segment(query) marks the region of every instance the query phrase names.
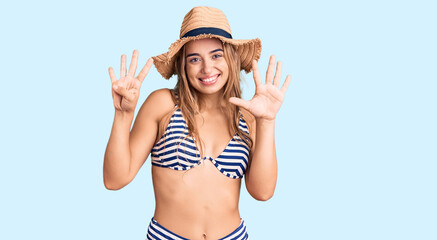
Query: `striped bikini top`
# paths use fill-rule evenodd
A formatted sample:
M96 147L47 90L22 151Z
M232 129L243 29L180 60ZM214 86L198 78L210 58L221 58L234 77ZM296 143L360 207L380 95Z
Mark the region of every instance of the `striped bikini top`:
M188 133L188 127L179 107L174 112L166 129L163 135L152 149L151 153L152 165L161 167L170 168L174 170L187 170L201 164L202 160L210 160L220 172L229 177L234 179L238 178L242 178L247 168L249 155L249 147L236 133L229 142L222 153L217 158L207 157L201 158L200 153L192 137ZM248 128L246 123L240 116L239 125L239 129L248 134L249 134Z

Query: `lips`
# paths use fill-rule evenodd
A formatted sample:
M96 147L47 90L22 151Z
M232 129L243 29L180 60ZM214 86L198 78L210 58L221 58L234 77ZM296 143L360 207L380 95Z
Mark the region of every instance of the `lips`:
M216 80L219 78L220 74L216 74L216 75L204 77L205 78L199 78L199 79L202 83L206 85L211 85L218 81Z

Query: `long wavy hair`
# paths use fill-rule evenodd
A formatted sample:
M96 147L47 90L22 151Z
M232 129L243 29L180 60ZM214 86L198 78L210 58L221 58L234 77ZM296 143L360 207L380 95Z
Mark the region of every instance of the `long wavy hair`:
M242 131L239 127L239 120L241 115L239 107L228 102L229 97L236 97L241 98L240 75L240 59L235 48L231 45L223 42L224 57L227 63L229 71L228 79L225 85L222 97L226 106L220 106L222 111L225 115L227 120L231 123L228 130L232 137L236 133L249 147L251 149L253 142L249 135ZM195 114L199 114L199 108L198 93L190 84L187 78L186 72L185 49L185 45L179 52L175 62L175 66L178 77L177 83L174 89L175 94L174 99L181 110L187 123L189 133L195 141L197 140L201 140L194 123L194 118ZM199 144L201 156L203 156L202 151L202 144Z

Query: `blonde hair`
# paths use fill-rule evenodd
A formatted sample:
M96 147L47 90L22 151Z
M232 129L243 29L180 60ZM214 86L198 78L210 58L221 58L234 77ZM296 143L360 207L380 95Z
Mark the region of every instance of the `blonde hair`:
M228 130L232 137L236 133L249 147L251 149L253 142L249 135L241 130L239 127L239 120L241 115L239 107L228 102L229 97L241 98L240 75L240 59L235 49L232 44L223 43L224 57L227 63L229 71L228 79L225 85L224 84L223 98L225 106L220 106L227 119L231 122ZM185 59L185 45L179 52L175 62L175 67L178 78L177 83L174 89L175 96L174 99L176 103L179 107L187 123L189 133L195 141L197 140L201 140L194 123L194 116L199 113L199 104L197 92L193 87L191 87L186 74L185 68L186 64ZM199 144L201 156L202 154L202 144Z

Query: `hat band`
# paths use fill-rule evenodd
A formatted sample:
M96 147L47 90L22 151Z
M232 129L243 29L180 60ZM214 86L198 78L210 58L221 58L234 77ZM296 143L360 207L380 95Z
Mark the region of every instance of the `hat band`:
M181 38L197 36L203 34L210 34L222 36L226 38L232 39L232 35L229 33L223 30L218 28L213 28L204 27L200 28L197 28L190 31L183 35Z

